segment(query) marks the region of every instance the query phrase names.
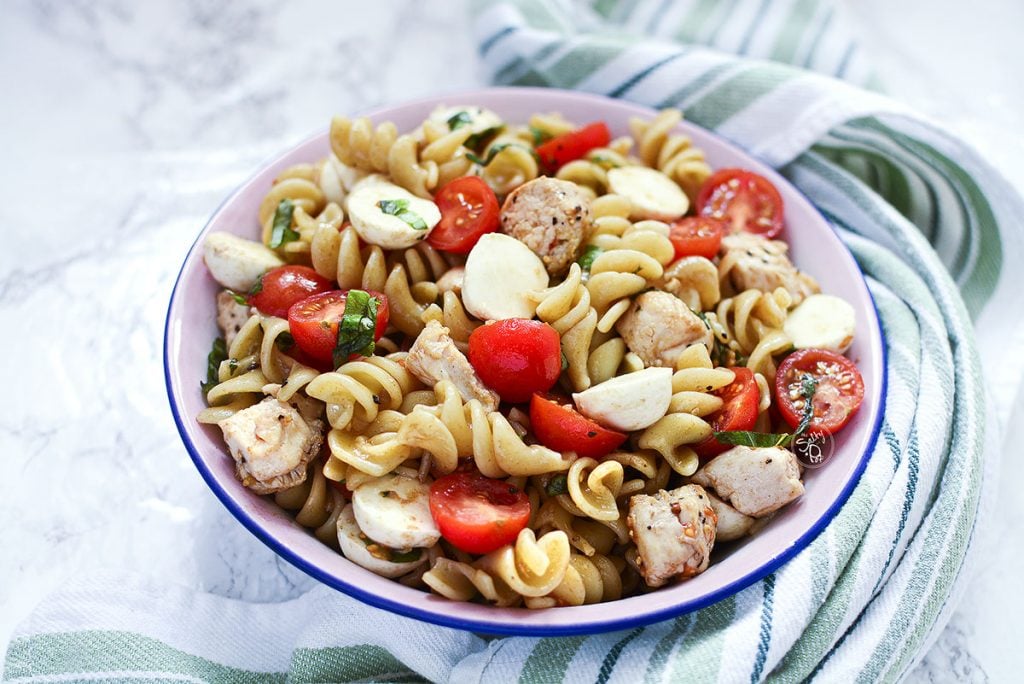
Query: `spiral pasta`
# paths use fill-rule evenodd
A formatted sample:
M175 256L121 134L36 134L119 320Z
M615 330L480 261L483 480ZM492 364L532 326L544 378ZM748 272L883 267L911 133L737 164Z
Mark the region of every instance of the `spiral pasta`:
M792 303L792 297L785 288L780 287L770 293L757 290L747 290L735 296L721 300L713 313L706 316L717 341L732 353L731 362L744 364L753 371L761 374L770 382L774 382L776 367L775 356L792 348L792 342L783 330L789 307Z
M312 529L317 539L337 550L339 546L337 536L337 519L345 505L345 499L339 491L330 485L322 471L322 467L310 467L312 475L303 482L291 488L277 492L274 496L275 503L285 509L294 513L296 522L304 527Z
M682 119L682 113L675 109L664 109L652 120L648 121L638 118L631 119L630 127L637 142L639 155L644 164L656 168L673 180L683 189L692 203L696 201L697 194L701 186L710 175L712 171L700 149L694 146L688 136L670 132Z
M413 135L399 135L396 126L391 122L385 122L375 127L368 118L362 117L354 120L343 117L336 117L331 121L330 142L332 151L342 163L361 170L388 174L394 182L419 197L430 198L430 191L437 186L440 175L437 161L420 159L417 140Z

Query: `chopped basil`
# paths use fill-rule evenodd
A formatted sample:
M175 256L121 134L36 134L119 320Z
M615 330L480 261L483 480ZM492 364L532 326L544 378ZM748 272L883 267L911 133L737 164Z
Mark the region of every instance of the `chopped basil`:
M295 342L293 336L287 332L283 332L276 337L275 343L281 352L287 352L294 346Z
M588 157L588 160L600 166L605 169L616 168L621 165L614 159L605 155L593 154Z
M269 245L270 248L276 249L289 242L292 242L299 239L299 233L291 228L294 211L294 205L292 201L286 198L280 202L275 212Z
M468 137L464 144L465 147L474 151L479 151L480 147L488 140L499 133L504 129L504 125L497 125L483 130Z
M589 272L595 259L604 251L601 248L595 245L588 245L585 249L582 255L578 258L577 262L583 270Z
M233 298L233 299L237 304L244 305L248 305L248 301L246 296L240 294L229 289L225 291ZM257 281L261 286L262 279Z
M219 365L228 358L226 341L222 337L218 337L213 341L210 353L207 358L207 377L206 381L201 383L201 389L205 396L211 389L219 383Z
M561 353L561 371L566 371L569 367L569 362L566 355L563 350Z
M377 205L381 210L385 214L394 216L406 223L415 230L424 231L428 229L427 224L421 216L414 212L409 210L409 200L405 199L386 199L378 201Z
M376 327L378 300L367 292L360 290L350 290L346 297L345 310L338 327L338 336L333 355L334 368L337 368L346 363L351 355L356 354L368 356L374 352L374 335Z
M533 137L534 145L538 146L551 139L551 135L537 127L530 125L529 130Z
M420 558L423 549L415 548L407 551L401 551L393 549L389 549L390 561L394 563L404 563L416 561Z
M551 478L548 482L545 488L546 494L551 497L567 493L567 476L564 474L558 474Z
M249 296L255 295L261 292L263 288L263 281L265 274L261 274L256 280L251 287L248 292Z
M814 376L809 373L804 373L801 379L801 395L805 402L802 416L794 435L795 436L801 435L807 431L814 414L814 410L813 401L818 382Z
M461 127L472 124L472 118L467 111L460 111L450 117L447 121L450 131L454 131Z
M813 400L818 382L811 374L805 373L801 379L801 395L805 402L800 423L792 434L780 433L782 434L763 433L748 431L737 431L715 432L714 436L720 442L728 444L753 447L785 447L791 445L796 438L804 434L809 428L814 413Z
M493 146L489 149L485 158L472 153L467 153L466 156L470 161L485 167L490 164L493 160L500 152L509 147L519 147L530 152L533 157L538 158L535 151L517 143L500 143Z

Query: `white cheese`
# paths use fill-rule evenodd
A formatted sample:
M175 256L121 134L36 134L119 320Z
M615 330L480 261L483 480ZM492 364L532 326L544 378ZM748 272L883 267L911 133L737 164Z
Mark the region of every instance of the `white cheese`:
M813 348L829 350L841 354L849 348L853 340L855 329L855 313L853 307L843 299L831 295L814 294L809 296L789 314L783 326L784 332L791 340L796 349L806 349Z
M670 220L683 216L689 208L689 200L678 185L672 180L657 170L639 166L631 166L610 169L607 174L610 192L627 198L631 203L630 219L635 220L647 219Z
M414 246L419 241L425 239L441 219L441 214L436 204L431 201L414 196L403 188L374 175L366 178L356 184L346 200L348 216L355 230L365 242L389 249L402 249ZM381 203L391 200L405 203L405 210L422 220L426 227L419 229L415 228L397 215L385 213Z
M386 546L397 549L432 546L440 539L440 533L431 515L429 505L429 486L415 479L399 475L389 475L371 480L355 489L352 496L354 514L360 528L370 539Z
M616 377L594 386L583 392L572 394L577 407L583 414L604 426L621 431L633 431L648 427L656 422L666 414L672 398L672 372L671 368L651 367L632 373Z
M352 505L348 505L340 514L337 523L337 532L340 549L345 557L352 562L381 576L393 578L406 574L426 562L427 556L426 552L421 552L419 558L410 562L395 563L378 556L387 554L389 550L378 546L374 548L360 535L361 531L354 516ZM373 551L377 551L378 555L374 555Z
M468 311L481 320L499 320L511 318L532 318L538 305L530 295L548 286L549 276L541 259L527 246L515 238L499 233L491 233L482 236L470 253L466 263L462 286L463 303Z
M243 293L247 292L261 275L273 268L285 264L274 252L261 243L241 238L232 234L223 232L212 232L206 237L203 247L204 260L213 278L224 287Z

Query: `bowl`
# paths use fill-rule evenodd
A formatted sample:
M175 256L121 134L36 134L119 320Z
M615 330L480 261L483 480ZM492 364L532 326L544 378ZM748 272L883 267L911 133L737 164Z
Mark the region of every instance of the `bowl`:
M858 364L867 388L861 409L835 440L833 456L824 467L805 471L806 494L785 508L757 535L729 546L704 573L684 582L642 595L594 605L535 610L455 602L380 577L354 564L317 540L271 500L246 490L235 477L234 466L216 427L200 425L194 418L206 405L199 389L211 340L217 336L214 297L219 287L203 265L201 244L208 231L225 231L252 238L258 234L257 207L275 176L289 165L321 159L329 150L327 130L321 131L265 165L218 208L189 251L172 293L166 321L164 356L166 383L172 412L185 447L208 486L239 521L280 556L318 580L361 601L412 618L456 628L492 634L547 636L596 633L648 624L708 606L739 591L779 568L817 537L848 498L865 467L878 436L884 396L884 344L874 304L854 258L814 206L777 172L727 141L686 121L678 127L703 149L712 168L743 167L766 176L776 184L785 202L787 220L785 237L790 244L793 262L819 280L823 291L846 299L856 310L857 334L848 356ZM366 112L373 121L393 120L401 131L415 127L439 104L474 104L493 109L509 121L526 121L531 113L556 111L579 123L604 119L616 135L628 134L628 119L633 116L653 117L657 112L635 104L582 93L536 88L493 88L434 97Z

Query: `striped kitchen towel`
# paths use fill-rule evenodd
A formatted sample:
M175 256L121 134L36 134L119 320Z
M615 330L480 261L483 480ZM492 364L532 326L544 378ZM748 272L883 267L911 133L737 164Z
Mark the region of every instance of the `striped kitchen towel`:
M684 110L690 120L725 136L781 170L818 206L854 253L869 280L888 343L888 388L882 436L859 484L837 517L817 539L778 571L730 598L688 616L627 632L564 638L503 638L491 640L378 612L323 587L285 604L248 604L122 576L78 582L47 600L17 632L6 657L5 678L14 681L169 679L196 681L366 681L601 682L897 680L913 666L948 618L963 585L977 531L984 489L997 462L1000 412L1015 396L1022 362L999 353L999 373L981 367L985 351L1019 347L1022 334L1017 304L1023 276L1012 268L1024 251L1009 219L1024 215L1023 202L981 158L934 123L868 89L878 84L830 0L598 0L582 3L518 0L474 5L481 56L498 83L574 88Z

